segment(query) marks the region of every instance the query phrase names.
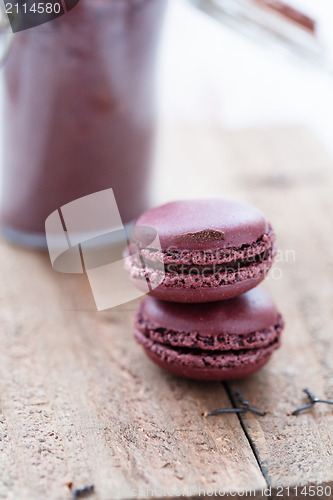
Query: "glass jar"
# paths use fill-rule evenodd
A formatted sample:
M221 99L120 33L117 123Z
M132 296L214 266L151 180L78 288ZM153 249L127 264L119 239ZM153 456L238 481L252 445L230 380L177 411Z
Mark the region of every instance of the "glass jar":
M1 221L3 234L13 242L40 247L45 247L45 220L53 211L78 198L109 188L113 189L123 223L129 223L149 206L149 183L155 120L154 71L157 43L166 0L80 0L77 6L68 13L48 23L15 34L10 52L4 66L5 88L5 148L1 205Z

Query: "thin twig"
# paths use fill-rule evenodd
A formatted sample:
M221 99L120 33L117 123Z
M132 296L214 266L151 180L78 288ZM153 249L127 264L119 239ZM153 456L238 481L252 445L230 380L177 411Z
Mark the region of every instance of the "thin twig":
M310 408L311 408L317 403L333 404L333 401L329 400L327 400L315 397L311 391L306 388L302 390L307 394L308 398L311 402L307 404L300 407L293 411L291 415L295 416Z
M260 416L264 416L266 413L258 409L251 407L248 401L246 400L241 392L237 390L235 393L241 405L240 407L230 408L226 408L216 409L209 412L205 412L203 415L205 417L223 413L245 413L248 411Z
M90 484L80 489L77 489L73 490L72 495L72 499L75 500L76 500L81 497L91 494L94 490L94 484Z

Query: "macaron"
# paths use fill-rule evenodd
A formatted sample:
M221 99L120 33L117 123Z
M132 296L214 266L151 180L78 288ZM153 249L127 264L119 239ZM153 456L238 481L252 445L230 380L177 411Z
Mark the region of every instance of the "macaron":
M137 219L131 244L131 252L135 257L127 261L126 265L132 282L140 289L145 291L148 283L152 285L150 295L163 300L188 303L199 303L230 299L255 287L263 280L273 263L275 235L273 229L260 210L250 205L236 201L220 199L211 200L189 200L172 202L152 209L144 213ZM159 239L160 250L148 245L135 235L143 235L145 227L155 230Z
M182 304L163 301L149 296L142 301L136 315L134 336L138 343L142 345L147 355L157 364L175 375L200 380L222 381L247 377L254 373L267 363L273 352L280 344L280 337L284 322L273 301L263 289L256 288L238 297L229 300L202 304L199 308L194 304Z

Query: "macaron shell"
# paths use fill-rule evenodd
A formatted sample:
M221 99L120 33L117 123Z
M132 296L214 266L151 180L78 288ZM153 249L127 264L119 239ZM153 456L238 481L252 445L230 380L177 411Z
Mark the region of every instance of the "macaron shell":
M268 223L261 211L250 205L232 200L213 199L211 200L188 200L172 202L152 209L144 213L136 222L136 226L146 226L154 228L158 234L162 249L166 250L173 247L191 250L214 250L231 247L237 248L254 242L268 231Z
M254 289L239 297L226 301L203 304L198 307L192 304L169 303L148 297L141 303L136 318L134 337L143 347L148 356L161 367L177 375L200 380L226 380L246 377L260 369L269 359L272 353L280 344L280 335L284 325L282 318L270 296L263 289Z

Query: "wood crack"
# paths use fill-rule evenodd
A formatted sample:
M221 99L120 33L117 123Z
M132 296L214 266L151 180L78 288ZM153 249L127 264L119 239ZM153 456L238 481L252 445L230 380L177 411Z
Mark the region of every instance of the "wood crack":
M271 486L271 481L269 477L268 472L266 467L260 458L260 456L256 445L254 441L251 437L244 423L244 414L238 413L237 416L238 420L252 451L257 462L261 472L266 482L267 486ZM222 383L230 400L231 405L235 408L239 406L233 393L228 383L223 381Z

